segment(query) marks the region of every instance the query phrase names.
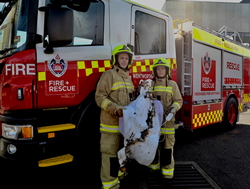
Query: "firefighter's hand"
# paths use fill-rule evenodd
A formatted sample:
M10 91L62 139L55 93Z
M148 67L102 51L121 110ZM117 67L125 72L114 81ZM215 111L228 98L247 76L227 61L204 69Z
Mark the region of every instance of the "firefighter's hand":
M126 110L126 108L121 106L117 106L115 110L114 114L119 117L123 117L123 110Z

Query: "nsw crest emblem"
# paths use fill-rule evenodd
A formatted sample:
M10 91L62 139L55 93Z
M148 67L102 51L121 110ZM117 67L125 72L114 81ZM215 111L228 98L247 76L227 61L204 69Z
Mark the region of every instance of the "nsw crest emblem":
M58 55L49 62L48 60L48 67L52 74L57 77L61 77L66 72L68 65L67 61L64 61L63 58L62 60L58 54L56 54Z
M204 55L203 64L203 68L205 73L208 74L210 72L211 68L211 60L209 56L208 57L208 53L207 52L205 57Z

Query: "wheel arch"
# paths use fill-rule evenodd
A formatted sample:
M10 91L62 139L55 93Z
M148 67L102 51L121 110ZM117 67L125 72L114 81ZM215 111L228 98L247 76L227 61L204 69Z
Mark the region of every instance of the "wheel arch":
M77 107L75 112L73 113L71 117L71 121L76 125L76 134L77 134L79 129L79 125L84 116L87 112L88 110L92 105L97 106L95 102L95 94L97 85L102 75L103 74L100 74L96 81L95 86L95 90L91 91L83 100Z
M99 174L101 166L100 140L100 115L101 108L96 105L95 98L95 90L93 90L78 106L71 119L75 122L76 128L75 140L74 151L74 156L77 167L80 171L85 169L88 170L88 175L91 175L91 178L96 178L96 184L101 186L101 181L99 177ZM96 114L91 116L91 112L92 113ZM97 125L98 121L99 124Z
M223 106L223 113L225 109L228 102L230 98L234 98L235 99L237 104L237 109L238 107L238 100L235 94L233 93L232 93L228 95Z
M94 106L94 107L99 109L99 107L97 107L95 100L95 91L97 90L92 90L85 99L78 105L76 109L72 114L70 119L72 123L74 123L76 126L76 135L78 134L80 125L82 120L86 115L90 109L90 108ZM89 117L90 119L94 117Z
M239 103L237 98L235 94L233 93L232 93L228 95L223 106L223 122L225 118L225 114L224 114L228 101L232 98L234 98L237 104L237 118L236 122L238 122L239 118L238 107L239 107Z

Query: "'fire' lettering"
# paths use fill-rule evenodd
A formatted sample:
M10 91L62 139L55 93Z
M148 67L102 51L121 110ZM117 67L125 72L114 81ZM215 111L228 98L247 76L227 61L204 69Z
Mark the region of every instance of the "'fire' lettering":
M8 75L10 74L15 75L35 75L35 64L27 64L18 63L14 64L6 64L5 67L5 74Z

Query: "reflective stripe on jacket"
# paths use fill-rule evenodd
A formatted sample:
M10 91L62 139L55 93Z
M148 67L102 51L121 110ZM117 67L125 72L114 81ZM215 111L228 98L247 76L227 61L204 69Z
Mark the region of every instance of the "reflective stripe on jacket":
M125 106L129 104L130 103L134 88L133 84L129 76L129 72L125 71L118 67L119 66L114 65L112 69L105 72L104 72L100 78L99 82L98 82L96 91L95 98L97 104L102 110L101 109L100 126L100 131L103 132L115 133L120 134L119 127L119 119L115 114L114 116L114 112L117 106Z
M151 82L151 92L153 93L153 97L161 101L165 113L169 113L168 112L172 107L176 108L177 112L180 109L183 103L183 100L179 90L178 86L176 82L172 80L168 80L167 78L161 79L157 79L157 78ZM161 131L162 134L174 134L174 130L168 129L170 128L174 128L174 124L175 118L173 117L170 122L168 122L166 123L166 127L162 128Z

